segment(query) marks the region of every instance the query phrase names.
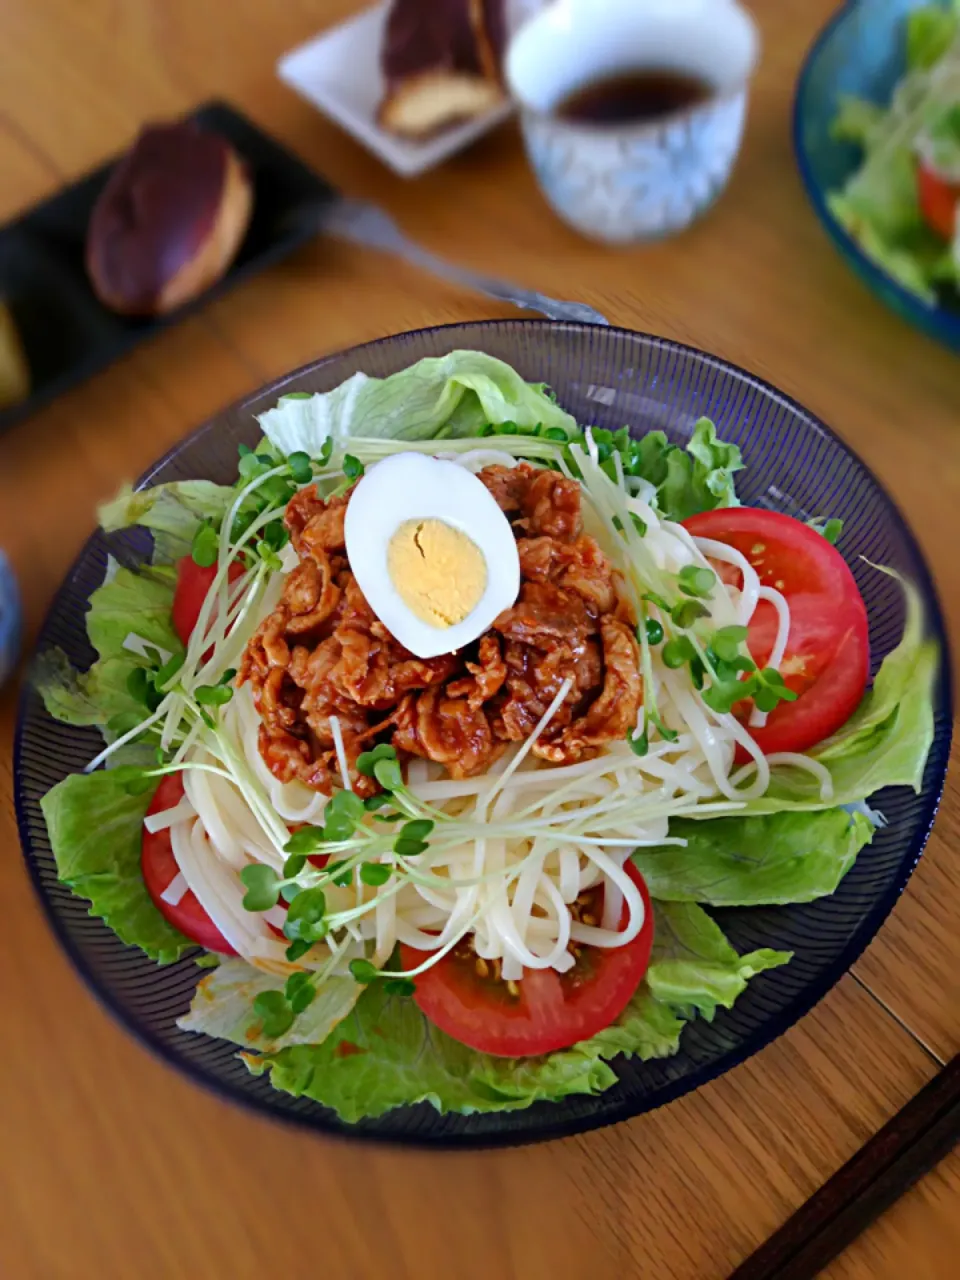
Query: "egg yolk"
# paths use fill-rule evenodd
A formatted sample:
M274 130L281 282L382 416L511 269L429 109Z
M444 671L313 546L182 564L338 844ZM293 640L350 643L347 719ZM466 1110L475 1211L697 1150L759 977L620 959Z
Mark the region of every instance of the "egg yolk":
M487 587L487 565L482 551L467 535L437 518L407 520L400 525L390 541L387 560L388 571L394 587L412 613L422 621L438 628L447 628L462 622L480 603Z

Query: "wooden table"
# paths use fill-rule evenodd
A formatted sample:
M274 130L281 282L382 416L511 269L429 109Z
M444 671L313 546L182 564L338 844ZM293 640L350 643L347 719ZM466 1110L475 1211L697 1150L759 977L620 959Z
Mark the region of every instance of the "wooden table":
M179 1277L288 1277L549 1280L638 1276L669 1280L721 1278L787 1216L960 1047L960 931L957 927L960 790L955 770L935 833L902 902L856 969L793 1031L726 1077L652 1116L558 1144L494 1153L443 1155L362 1149L280 1129L205 1095L135 1045L83 989L44 925L20 862L10 800L14 690L3 695L0 970L7 1022L0 1091L0 1274L7 1280L174 1280ZM616 253L582 242L558 223L540 200L512 126L414 184L395 178L274 80L277 55L355 7L354 0L85 0L6 0L0 11L0 217L10 215L124 145L143 118L168 116L217 93L227 95L345 189L380 200L422 241L450 257L564 297L582 297L617 322L700 345L766 376L824 417L866 458L910 516L934 568L954 633L959 632L960 364L886 312L847 272L809 211L792 163L789 134L790 93L803 52L833 6L828 0L755 0L765 45L745 151L729 193L704 223L677 241ZM318 242L97 378L8 435L0 446L0 538L21 577L30 635L94 520L94 506L212 412L281 371L343 346L414 326L500 314L500 308L373 255ZM960 1155L919 1185L828 1271L832 1277L948 1277L960 1245Z

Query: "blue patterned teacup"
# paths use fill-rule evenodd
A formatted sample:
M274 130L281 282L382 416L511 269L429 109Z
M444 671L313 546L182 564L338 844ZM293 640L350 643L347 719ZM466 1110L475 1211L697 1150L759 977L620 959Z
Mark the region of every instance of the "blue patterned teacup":
M614 244L659 237L684 229L713 203L728 180L742 140L750 78L760 44L754 20L735 0L558 0L523 25L509 46L505 71L510 90L522 107L522 127L528 155L547 200L562 219L587 236ZM702 78L713 90L704 101L656 119L624 124L593 124L559 117L556 109L576 90L615 75L642 70L674 70Z

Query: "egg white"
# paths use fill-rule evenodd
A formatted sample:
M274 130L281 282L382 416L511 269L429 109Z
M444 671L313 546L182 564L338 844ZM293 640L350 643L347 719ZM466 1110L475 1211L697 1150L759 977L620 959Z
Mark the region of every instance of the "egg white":
M519 591L520 569L516 540L509 522L484 484L474 475L456 463L414 453L398 453L371 466L352 493L345 517L346 548L352 571L374 613L400 643L418 657L429 658L458 650L484 634L498 615L515 602ZM486 586L478 604L460 623L444 628L430 625L414 615L395 587L388 571L388 550L394 534L405 521L436 519L468 536L482 553L486 564Z

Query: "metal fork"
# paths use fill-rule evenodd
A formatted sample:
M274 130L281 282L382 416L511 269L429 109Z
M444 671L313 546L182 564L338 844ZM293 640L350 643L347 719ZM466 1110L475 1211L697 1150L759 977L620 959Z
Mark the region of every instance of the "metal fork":
M450 263L410 240L385 211L371 202L342 196L317 210L318 229L337 238L392 254L441 278L520 308L538 312L550 319L605 325L609 323L603 315L586 304L554 299L537 291L524 288Z

